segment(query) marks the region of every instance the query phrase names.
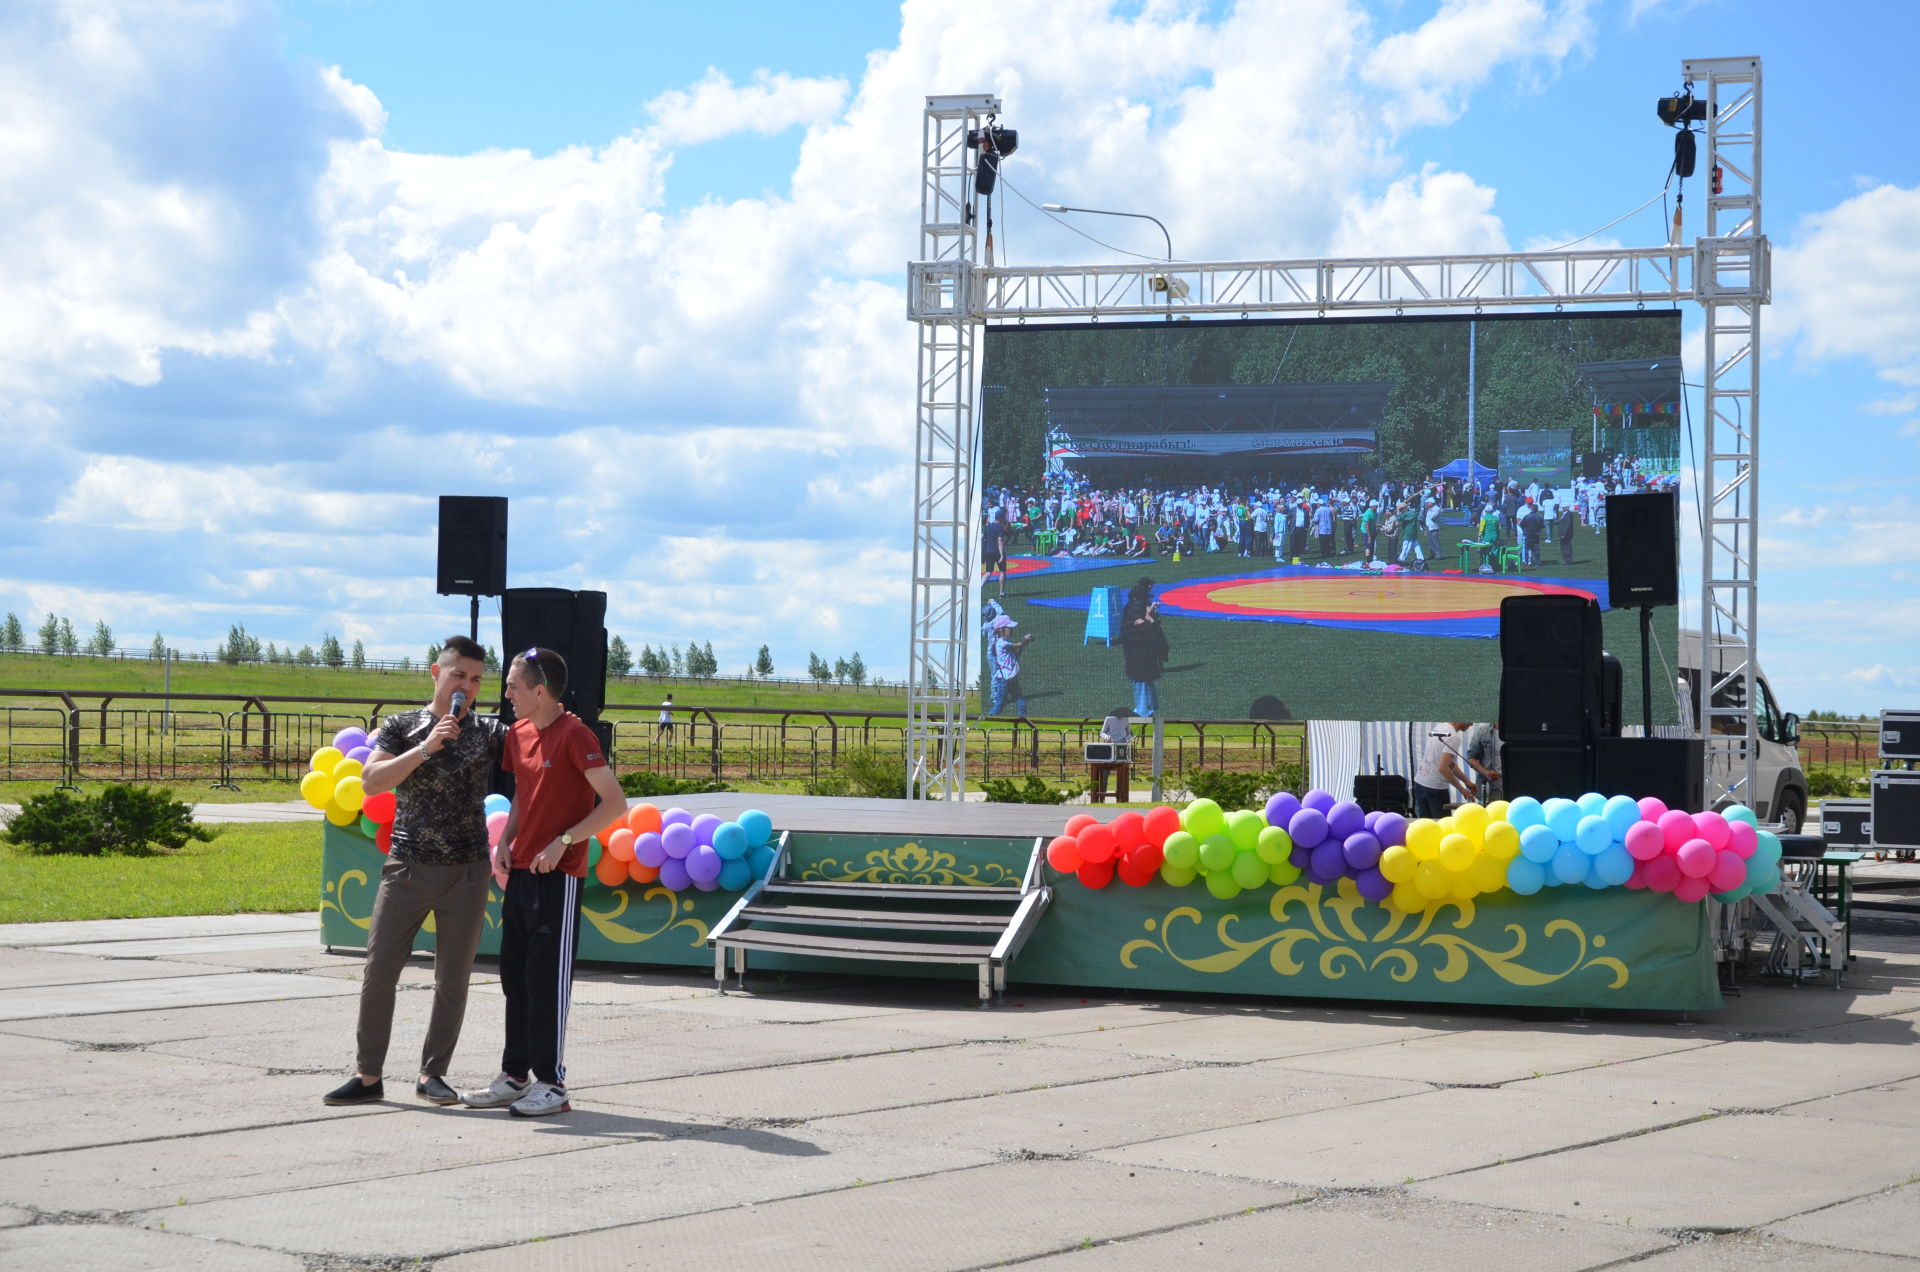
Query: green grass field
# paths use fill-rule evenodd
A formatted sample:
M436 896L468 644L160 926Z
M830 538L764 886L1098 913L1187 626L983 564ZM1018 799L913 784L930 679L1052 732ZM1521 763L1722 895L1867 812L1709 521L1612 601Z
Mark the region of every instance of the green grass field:
M212 842L191 844L176 854L142 857L35 856L0 842L0 923L255 912L299 912L317 907L322 838L318 824L276 824L223 825Z

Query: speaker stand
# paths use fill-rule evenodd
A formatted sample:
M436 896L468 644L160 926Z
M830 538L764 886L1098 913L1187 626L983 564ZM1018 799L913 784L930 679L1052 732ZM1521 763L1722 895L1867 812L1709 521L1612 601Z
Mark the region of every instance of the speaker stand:
M1639 610L1640 616L1640 649L1642 678L1643 736L1650 738L1654 736L1651 702L1650 640L1651 634L1652 606L1640 606Z
M470 639L478 644L478 628L480 616L480 597L478 593L470 594ZM1643 659L1645 634L1643 624Z

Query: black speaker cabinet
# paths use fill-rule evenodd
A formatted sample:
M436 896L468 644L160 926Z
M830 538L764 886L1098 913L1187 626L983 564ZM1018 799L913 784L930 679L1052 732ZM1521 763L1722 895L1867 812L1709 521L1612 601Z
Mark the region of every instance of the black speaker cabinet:
M436 591L442 595L500 595L506 590L507 536L507 497L441 496L439 502L439 529Z
M1620 660L1610 652L1602 651L1601 697L1599 715L1599 732L1601 736L1620 737L1622 727L1623 669Z
M1678 604L1677 497L1671 492L1613 495L1606 499L1609 600L1611 609Z
M1670 808L1692 812L1702 810L1703 752L1698 740L1680 738L1602 737L1596 745L1596 789L1605 795L1624 794L1637 799L1647 796L1658 798Z
M1846 849L1868 848L1873 844L1872 799L1823 798L1820 803L1821 829L1822 840L1827 848Z
M1875 847L1920 848L1920 771L1880 770L1872 773L1870 779L1871 817L1871 837Z
M503 672L513 659L530 647L550 648L561 655L568 667L568 686L561 699L568 709L589 724L597 720L604 705L607 637L604 623L607 594L600 592L573 592L563 588L508 589L502 596Z
M1542 594L1509 597L1501 602L1500 732L1509 741L1589 745L1599 733L1603 695L1600 609L1591 597Z
M1604 457L1597 453L1581 455L1580 470L1580 476L1586 480L1597 480L1601 475L1604 461Z
M1504 797L1511 799L1524 795L1540 799L1559 797L1572 799L1595 789L1594 750L1591 745L1546 743L1508 740L1502 748L1502 785Z

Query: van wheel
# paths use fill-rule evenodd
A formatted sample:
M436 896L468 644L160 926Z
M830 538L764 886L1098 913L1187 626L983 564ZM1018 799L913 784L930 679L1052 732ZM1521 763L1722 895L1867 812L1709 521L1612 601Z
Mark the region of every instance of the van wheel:
M1783 794L1780 803L1780 817L1784 834L1799 834L1804 820L1805 797L1796 791L1789 790Z

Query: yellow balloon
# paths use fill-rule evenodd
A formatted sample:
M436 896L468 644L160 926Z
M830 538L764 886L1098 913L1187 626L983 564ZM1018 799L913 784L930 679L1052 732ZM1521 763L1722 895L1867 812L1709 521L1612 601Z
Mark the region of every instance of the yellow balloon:
M1382 853L1377 866L1385 878L1396 884L1408 882L1413 879L1418 863L1410 849L1401 844L1388 848Z
M1409 824L1406 833L1406 844L1417 861L1433 860L1437 855L1442 834L1436 822L1431 819L1421 818Z
M359 816L357 811L346 809L337 804L329 803L324 810L325 819L335 825L346 826L356 822Z
M1448 873L1448 895L1457 900L1470 900L1479 892L1468 872Z
M1443 836L1438 851L1438 861L1448 872L1458 872L1466 870L1476 855L1476 850L1470 840L1463 834L1456 833Z
M1493 821L1505 821L1509 807L1509 801L1501 799L1490 802L1486 807L1489 819Z
M1467 873L1478 892L1493 892L1505 888L1506 862L1483 851L1473 862Z
M364 766L361 761L348 758L341 758L330 772L336 783L347 777L360 777L364 771Z
M1456 830L1473 838L1475 832L1482 831L1489 820L1487 809L1481 805L1470 803L1457 808L1453 814Z
M312 771L330 775L334 768L345 756L339 749L330 745L318 749L311 758L310 767Z
M1437 824L1443 837L1448 834L1458 833L1458 826L1454 816L1448 815L1439 819Z
M299 789L302 797L315 809L324 809L329 803L333 788L333 781L328 774L315 771L305 775L301 780Z
M1486 828L1483 843L1485 853L1503 864L1512 860L1520 852L1520 833L1512 824L1505 821L1491 821Z
M1411 881L1396 884L1388 900L1393 907L1406 913L1417 913L1425 909L1429 901Z
M364 804L366 798L362 779L356 775L349 775L338 779L335 783L331 803L357 815Z
M1421 861L1415 870L1414 885L1423 897L1436 900L1446 896L1449 888L1448 873L1437 860Z

